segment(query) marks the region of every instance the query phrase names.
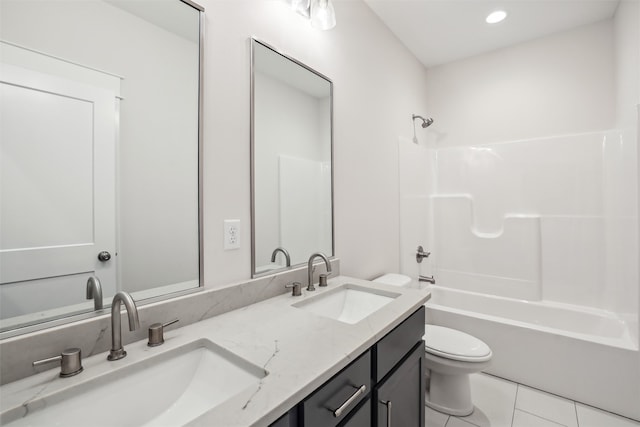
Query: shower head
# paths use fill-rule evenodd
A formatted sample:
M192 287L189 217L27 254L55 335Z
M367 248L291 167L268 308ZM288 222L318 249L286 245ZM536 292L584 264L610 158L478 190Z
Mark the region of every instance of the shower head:
M432 124L433 123L433 119L432 118L428 118L426 119L421 116L413 114L412 118L413 118L414 121L417 118L422 120L422 125L421 123L422 128L426 128Z

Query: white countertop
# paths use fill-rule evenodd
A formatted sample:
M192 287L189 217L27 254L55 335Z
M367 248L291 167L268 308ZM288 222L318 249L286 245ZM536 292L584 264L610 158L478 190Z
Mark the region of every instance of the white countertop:
M143 362L152 357L200 339L207 339L256 365L265 369L268 373L257 386L250 387L189 423L189 426L222 426L227 427L268 426L392 330L423 304L429 297L429 290L397 287L341 276L329 280L329 286L312 292L303 291L303 296L295 297L288 293L254 304L178 329L168 328L165 332L165 343L158 347L149 348L144 340L126 345L127 358L114 362L106 362L106 353L83 359L84 373L65 379L58 377L59 367L0 387L0 413L15 410L25 413L34 409L29 406L35 400L77 385L126 366ZM312 314L308 311L292 307L294 303L319 295L347 282L400 294L397 298L358 323L350 324ZM123 335L128 333L123 322Z

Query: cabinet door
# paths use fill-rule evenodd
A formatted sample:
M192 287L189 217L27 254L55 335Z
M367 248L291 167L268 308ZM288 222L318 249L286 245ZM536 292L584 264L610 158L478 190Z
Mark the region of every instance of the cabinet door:
M280 418L268 427L298 427L297 408L298 407L294 407L294 408Z
M423 427L425 422L424 417L425 411L424 407L425 389L424 366L424 341L420 341L391 373L377 388L374 397L375 407L375 427Z
M342 424L338 427L372 427L371 404L371 399L367 398L364 402L361 403L360 407L354 410L352 416Z
M379 341L374 347L374 382L379 383L399 363L419 340L421 340L424 334L425 316L425 307L422 306L406 319L398 326Z

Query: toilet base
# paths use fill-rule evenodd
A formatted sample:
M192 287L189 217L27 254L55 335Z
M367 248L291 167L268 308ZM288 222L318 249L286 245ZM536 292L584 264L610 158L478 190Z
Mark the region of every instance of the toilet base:
M436 411L455 416L465 416L469 415L473 412L474 408L471 398L469 375L465 374L454 375L435 372L431 369L429 381L429 389L426 394L425 399L425 404Z
M438 405L429 401L428 398L425 398L425 403L428 407L437 411L445 414L450 415L461 417L467 416L472 414L474 410L474 406L468 411L458 411L454 409Z

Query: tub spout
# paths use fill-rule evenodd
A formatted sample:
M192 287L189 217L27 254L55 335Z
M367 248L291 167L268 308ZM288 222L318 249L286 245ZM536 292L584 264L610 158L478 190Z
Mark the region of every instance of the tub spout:
M431 276L427 276L419 275L419 281L422 282L427 282L431 284L436 284L435 279L433 275Z

